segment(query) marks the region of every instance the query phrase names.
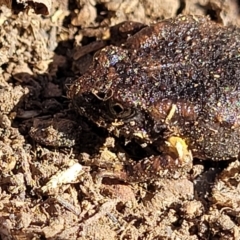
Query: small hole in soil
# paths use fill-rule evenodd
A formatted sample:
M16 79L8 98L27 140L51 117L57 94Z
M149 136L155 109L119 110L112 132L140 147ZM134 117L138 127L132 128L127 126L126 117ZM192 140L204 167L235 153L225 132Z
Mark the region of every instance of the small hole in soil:
M181 0L180 2L180 6L177 11L177 15L181 14L184 9L186 5L185 0Z
M212 9L208 8L210 9L207 9L206 13L209 17L210 15L211 20L216 21L218 21L218 16L216 11Z

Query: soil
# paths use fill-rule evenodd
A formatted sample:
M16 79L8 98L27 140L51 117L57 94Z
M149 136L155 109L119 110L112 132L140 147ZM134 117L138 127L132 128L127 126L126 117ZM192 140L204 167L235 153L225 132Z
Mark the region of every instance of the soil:
M238 0L187 0L183 1L171 0L158 1L124 0L113 1L99 0L53 1L49 16L38 15L30 8L17 12L1 5L0 18L0 169L0 236L2 240L19 239L137 239L190 239L240 239L239 217L240 205L240 161L201 161L194 159L193 166L182 178L176 174L169 178L150 179L139 183L124 182L118 179L104 177L108 171L116 171L130 148L139 154L137 146L132 142L125 147L121 140L77 114L66 94L70 84L85 72L91 63L94 52L114 42L121 43L128 35L128 31L132 32L131 25L126 24L126 32L119 30L118 24L124 21L140 22L136 25L139 30L145 25L181 14L197 14L204 15L221 24L240 26L240 6ZM117 28L119 35L115 34Z

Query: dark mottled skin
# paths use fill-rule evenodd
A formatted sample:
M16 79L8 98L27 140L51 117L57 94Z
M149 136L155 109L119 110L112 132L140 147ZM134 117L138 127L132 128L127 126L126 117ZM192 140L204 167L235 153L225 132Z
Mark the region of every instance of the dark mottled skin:
M224 27L215 23L204 17L194 16L180 16L174 19L166 20L145 28L129 38L121 47L109 46L103 49L96 54L92 65L89 70L72 85L69 94L78 112L99 125L108 129L118 136L123 135L128 139L134 138L143 143L158 143L165 140L170 136L178 136L185 140L194 157L202 159L225 160L237 158L239 154L240 136L240 29L233 27Z

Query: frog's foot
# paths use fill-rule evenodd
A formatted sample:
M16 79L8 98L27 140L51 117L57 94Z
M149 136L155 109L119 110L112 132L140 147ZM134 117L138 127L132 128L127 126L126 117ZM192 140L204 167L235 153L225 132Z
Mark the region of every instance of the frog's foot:
M169 137L165 143L164 149L163 153L157 156L152 155L152 156L145 158L137 163L133 162L120 168L118 168L112 171L108 171L104 170L97 174L97 178L99 182L103 178L112 178L122 180L128 182L142 182L148 180L155 179L161 177L174 178L178 178L182 176L191 169L192 165L192 156L191 151L188 150L186 144L184 140L178 137Z
M161 154L163 155L156 156L152 156L144 159L134 165L129 165L125 166L125 175L126 181L133 182L139 182L148 180L155 179L162 177L173 178L178 178L180 177L190 170L192 165L192 161L184 161L184 163L181 159L177 158L173 158L171 155ZM123 172L121 176L124 176Z
M178 177L182 176L186 172L190 170L192 166L192 162L193 158L191 153L188 149L187 145L183 139L179 137L171 136L173 137L169 137L163 146L161 146L162 150L162 154L157 156L153 156L144 159L135 165L129 166L126 167L126 177L131 181L143 181L149 179L160 177Z
M159 178L163 177L172 178L178 178L182 176L191 169L192 165L192 161L190 159L182 161L182 160L178 158L174 158L169 155L163 154L158 156L151 156L142 160L137 163L133 163L126 165L119 171L102 171L97 175L97 179L101 182L101 179L106 177L111 178L122 180L128 182L142 182Z

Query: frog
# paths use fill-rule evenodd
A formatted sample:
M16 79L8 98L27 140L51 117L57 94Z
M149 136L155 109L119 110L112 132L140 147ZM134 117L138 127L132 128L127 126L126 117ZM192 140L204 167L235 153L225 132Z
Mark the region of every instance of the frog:
M180 15L176 17L164 20L143 28L139 31L126 39L120 46L110 45L95 53L92 64L86 72L71 84L68 92L68 96L77 112L99 126L106 129L117 137L123 137L128 141L136 141L142 146L152 145L157 147L158 155L138 162L136 166L126 166L128 175L139 174L150 168L150 175L160 169L180 167L190 162L194 158L217 161L235 159L239 159L240 147L240 29L233 26L225 26L212 21L208 17L192 15Z

